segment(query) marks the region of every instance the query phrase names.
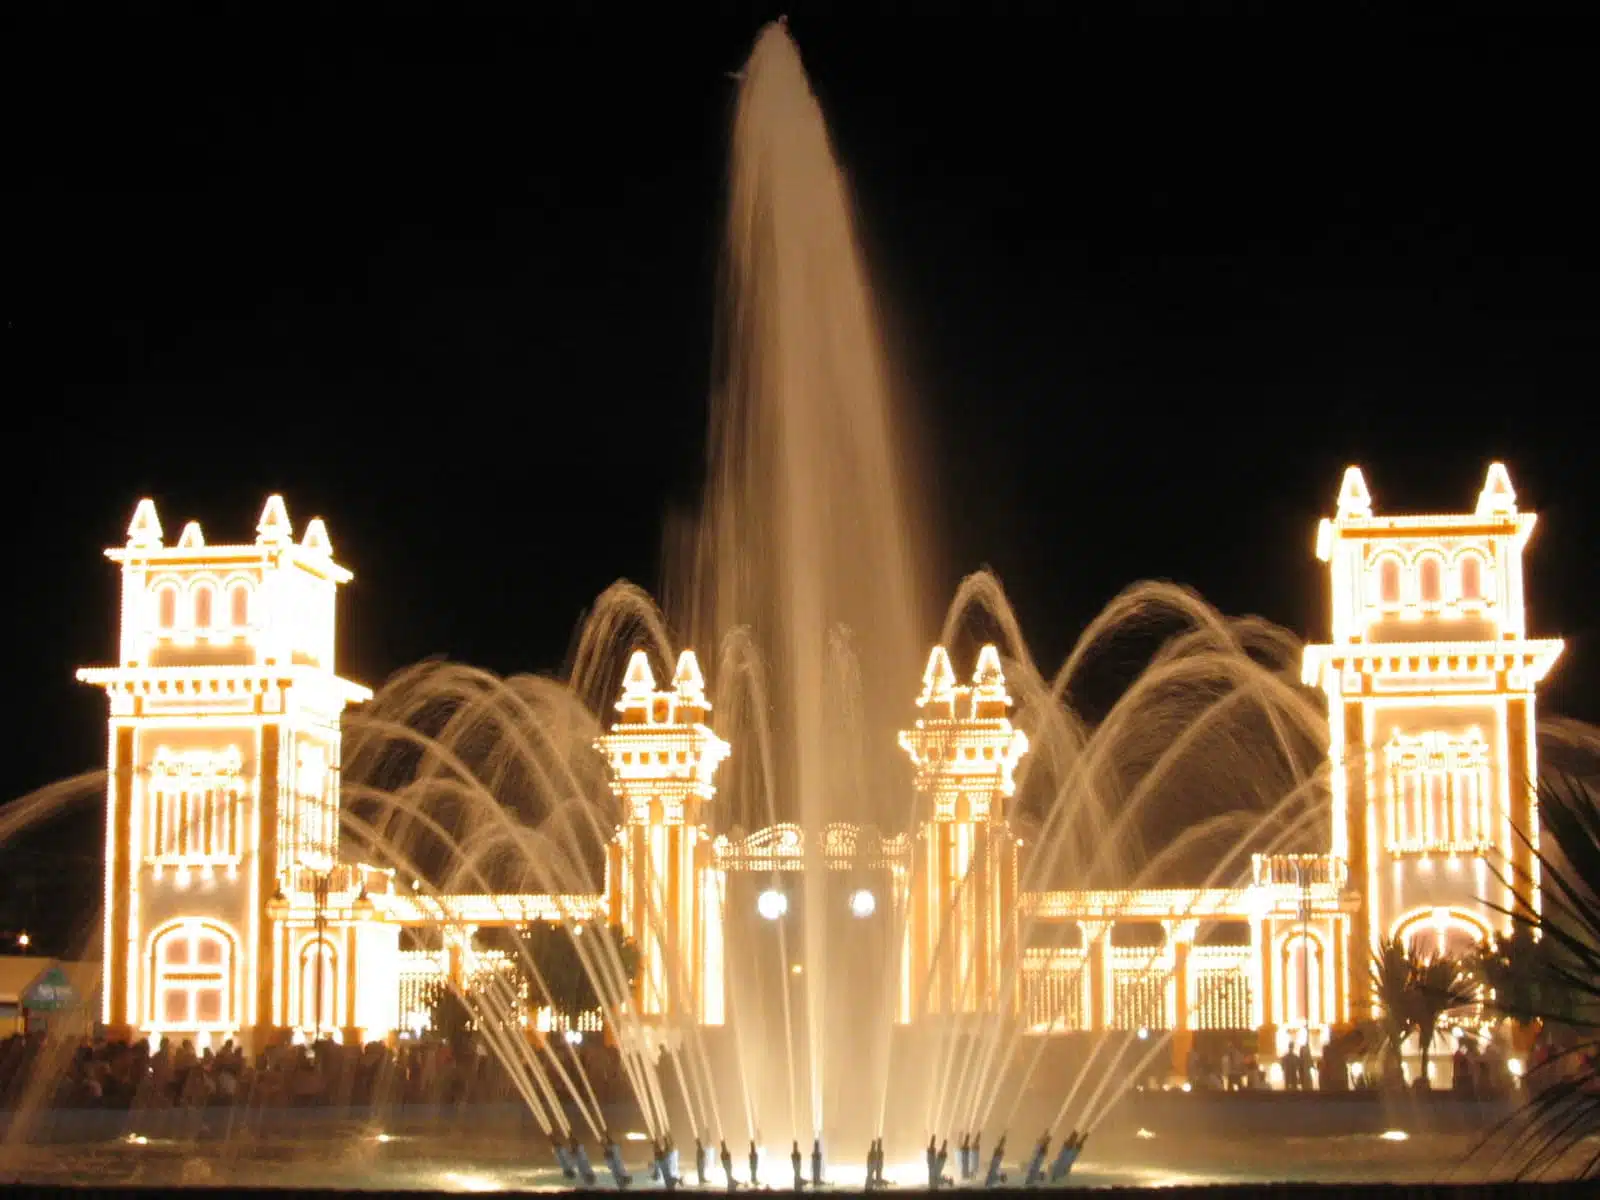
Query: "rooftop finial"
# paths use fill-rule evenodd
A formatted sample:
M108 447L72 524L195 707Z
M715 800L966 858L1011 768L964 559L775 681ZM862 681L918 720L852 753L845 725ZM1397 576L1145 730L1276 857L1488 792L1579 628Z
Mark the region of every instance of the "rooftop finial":
M146 549L159 548L162 543L163 530L153 500L149 498L143 498L138 503L127 531L129 548Z
M1010 702L999 652L995 645L987 644L981 648L973 678L973 713L976 718L987 718L1003 715Z
M710 705L705 694L705 681L693 649L684 649L679 656L672 681L679 703L701 709L709 709Z
M178 548L188 550L204 548L204 538L199 521L191 520L184 525L178 543Z
M1367 518L1372 516L1372 505L1371 496L1360 467L1352 465L1345 469L1338 500L1337 518Z
M955 688L956 678L948 653L942 645L935 645L931 651L923 677L924 689L918 702L919 706L950 699Z
M332 557L332 546L323 518L315 517L307 525L302 536L301 547L309 553L325 557Z
M257 527L258 534L257 545L280 545L289 543L292 538L292 527L288 517L285 504L281 495L273 494L267 499L260 516Z
M1475 515L1480 517L1510 515L1516 513L1516 494L1504 463L1494 462L1488 468L1483 487L1477 500Z
M655 690L655 680L651 669L647 652L642 649L636 649L630 656L622 684L622 697L618 704L619 709L631 707L640 702L648 700Z

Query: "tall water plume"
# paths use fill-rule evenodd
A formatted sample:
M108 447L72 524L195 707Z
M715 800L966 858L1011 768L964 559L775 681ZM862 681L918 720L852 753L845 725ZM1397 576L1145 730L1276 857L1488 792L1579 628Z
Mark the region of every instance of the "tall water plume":
M853 223L849 193L795 45L781 23L763 29L742 74L732 134L718 373L710 433L710 471L692 592L700 603L694 644L711 646L737 627L747 627L765 667L766 695L780 757L775 785L781 813L809 824L826 818L902 823L906 813L887 798L896 724L918 676L925 618L916 576L917 540L873 301ZM863 711L839 744L846 722L830 720L852 675L859 682ZM868 746L866 812L850 765L860 760L860 746ZM729 681L718 681L726 718L729 699Z
M923 631L916 575L917 545L878 325L852 218L850 195L795 45L780 22L762 30L741 76L732 136L717 387L712 402L709 476L691 595L698 601L693 642L735 646L756 672L720 672L721 730L737 745L752 746L758 724L774 752L768 763L730 763L723 794L752 825L787 819L804 827L807 859L801 913L805 1032L789 1031L807 1044L810 1120L822 1123L825 974L834 987L851 973L837 955L858 951L827 947L822 829L829 819L896 828L908 820L907 782L894 754L894 731L917 675Z

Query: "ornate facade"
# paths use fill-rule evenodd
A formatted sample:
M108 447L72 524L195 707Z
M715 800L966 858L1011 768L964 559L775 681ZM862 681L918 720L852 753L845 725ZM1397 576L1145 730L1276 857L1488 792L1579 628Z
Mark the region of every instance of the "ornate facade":
M1360 470L1347 470L1334 517L1320 524L1316 552L1331 570L1331 640L1305 649L1304 682L1327 694L1332 787L1325 853L1258 857L1240 888L1020 892L1018 839L1008 811L1028 737L1014 726L999 652L984 646L965 685L942 646L931 651L913 725L900 735L920 802L917 828L894 836L839 823L811 835L785 824L734 839L714 831L715 773L731 749L711 728L711 705L695 654L685 650L661 689L642 650L630 658L613 723L597 743L622 810L601 895L431 896L395 887L393 872L340 858L340 712L371 694L335 674L335 588L348 581L319 519L296 542L281 498L267 500L252 543L209 546L193 521L169 547L152 501L139 502L124 546L106 552L123 569L119 663L78 673L111 701L106 831L104 1020L113 1030L204 1038L383 1037L416 1022L420 984L445 975L463 981L492 956L473 949L473 931L486 925L608 919L640 944L643 967L633 1003L646 1020L719 1026L728 1020L729 881L736 873L871 869L888 882L880 902L902 931L895 1012L901 1024L980 1013L1016 1019L1037 1035L1120 1029L1172 1031L1177 1061L1199 1031L1256 1031L1269 1053L1370 1014L1367 962L1380 937L1407 936L1455 950L1505 930L1503 867L1537 882L1535 791L1534 695L1562 643L1527 638L1521 557L1536 520L1518 509L1505 468L1493 464L1471 514L1377 517ZM402 953L398 931L409 924L441 928L444 951Z

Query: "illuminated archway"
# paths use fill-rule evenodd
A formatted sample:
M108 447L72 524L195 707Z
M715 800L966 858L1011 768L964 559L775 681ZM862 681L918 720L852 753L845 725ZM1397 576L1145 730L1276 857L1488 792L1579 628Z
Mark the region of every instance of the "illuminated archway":
M1401 916L1392 927L1391 936L1426 957L1443 954L1460 959L1470 954L1491 937L1491 930L1485 922L1474 914L1458 908L1436 907L1413 910Z
M320 1028L324 1034L334 1031L342 1024L337 1018L341 998L338 983L340 958L338 949L332 939L312 937L302 943L297 956L294 997L291 1018L294 1026L307 1032Z
M1330 1009L1328 993L1328 958L1323 938L1318 931L1296 929L1280 939L1277 958L1281 985L1278 989L1278 1023L1287 1028L1318 1027L1327 1024Z

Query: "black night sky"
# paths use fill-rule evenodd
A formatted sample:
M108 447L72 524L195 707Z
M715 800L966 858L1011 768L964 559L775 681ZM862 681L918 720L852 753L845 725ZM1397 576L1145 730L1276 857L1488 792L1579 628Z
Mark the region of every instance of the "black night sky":
M6 17L2 372L12 709L0 793L10 797L104 761L104 698L71 674L114 655L116 575L100 548L120 542L137 497L154 495L170 537L195 517L211 540L249 540L265 494L283 491L296 525L321 514L355 579L341 606L342 673L369 684L434 653L508 672L558 669L589 600L618 576L656 585L667 513L693 509L701 482L727 128L736 71L760 25L785 6L702 5L708 16L569 5L171 7ZM1145 4L925 7L792 4L786 10L851 178L895 360L931 455L944 587L984 563L1002 574L1041 662L1055 663L1107 599L1142 576L1191 583L1225 611L1260 613L1308 637L1322 634L1327 613L1312 539L1348 461L1363 463L1379 509L1469 508L1490 458L1502 458L1541 525L1528 557L1532 629L1570 639L1544 710L1599 717L1592 408L1600 389L1592 29L1558 10ZM38 922L58 889L98 895L97 828L57 835L27 860L31 892L0 918Z

